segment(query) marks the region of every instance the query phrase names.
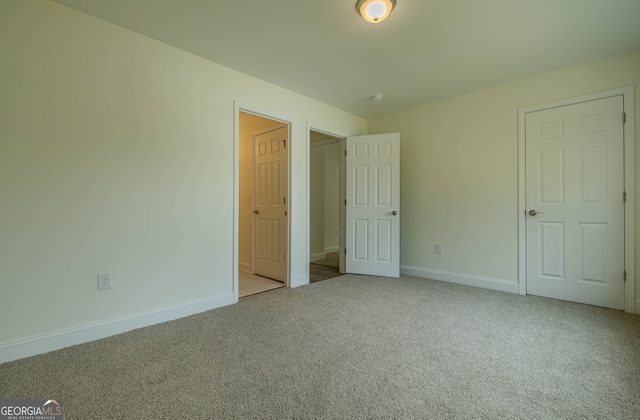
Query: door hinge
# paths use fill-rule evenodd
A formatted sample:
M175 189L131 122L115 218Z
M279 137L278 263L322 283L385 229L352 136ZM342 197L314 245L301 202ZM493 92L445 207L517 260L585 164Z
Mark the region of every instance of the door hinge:
M345 247L344 252L345 256L347 254L347 250Z
M344 153L345 156L347 156L347 150L345 150Z
M286 204L286 197L283 197L283 204L287 205Z
M285 209L284 215L287 216L287 212Z
M628 281L627 280L627 275L626 271L624 271L623 278L624 278L624 282Z
M287 140L283 139L282 138L283 148L286 148L286 141Z
M623 112L622 115L622 123L625 124L626 122L626 112Z
M623 202L626 202L627 200L627 194L625 190L623 193Z
M345 203L343 204L347 205L347 200L345 198Z

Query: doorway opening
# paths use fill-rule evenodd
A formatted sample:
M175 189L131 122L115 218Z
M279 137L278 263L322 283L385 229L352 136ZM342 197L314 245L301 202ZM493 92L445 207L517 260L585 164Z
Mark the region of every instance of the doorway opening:
M286 286L288 285L289 257L289 124L263 116L244 111L238 111L238 285L238 298Z
M318 265L333 266L331 277L347 273L395 277L399 277L399 250L400 202L399 180L400 164L400 133L391 133L363 136L341 137L309 127L309 206L310 210L309 229L309 283L329 278L322 272L318 279L313 276ZM336 208L331 204L338 193L338 207L339 228L329 221ZM331 255L336 245L336 235L339 253ZM335 270L336 260L339 260L339 270ZM336 160L335 150L340 150ZM330 193L334 197L326 198Z
M309 134L310 141L309 164L309 204L310 208L309 231L309 282L312 283L339 276L345 271L341 267L341 256L340 249L343 249L344 233L344 198L344 139L330 134L310 129Z

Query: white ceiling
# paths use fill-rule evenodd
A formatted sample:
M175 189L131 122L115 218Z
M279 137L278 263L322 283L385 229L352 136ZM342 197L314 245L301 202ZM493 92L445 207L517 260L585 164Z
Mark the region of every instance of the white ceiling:
M397 7L386 21L375 25L366 23L355 11L355 0L53 0L59 3L148 36L245 73L366 118L416 106L598 58L640 48L640 0L397 0ZM370 99L377 92L385 95L379 103Z

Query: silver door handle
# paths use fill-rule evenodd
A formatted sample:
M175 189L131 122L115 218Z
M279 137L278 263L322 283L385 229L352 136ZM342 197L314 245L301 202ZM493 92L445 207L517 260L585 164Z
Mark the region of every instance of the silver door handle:
M535 210L531 210L527 213L531 216L536 216L538 214L545 214L542 212L538 212Z

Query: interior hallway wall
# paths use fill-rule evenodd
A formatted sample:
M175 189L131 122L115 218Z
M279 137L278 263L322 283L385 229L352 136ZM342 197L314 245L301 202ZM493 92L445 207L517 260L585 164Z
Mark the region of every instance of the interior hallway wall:
M320 146L316 146L312 144L310 150L310 260L313 261L325 258L324 245L325 241L324 237L325 233L324 225L325 219L325 158L324 147Z
M336 232L339 228L339 199L340 149L339 139L334 142L323 146L324 152L324 249L324 253L335 252L339 250L339 236Z
M311 144L310 154L311 176L310 180L311 192L310 199L311 215L310 238L310 254L311 261L322 259L329 253L339 251L339 236L336 232L339 227L339 201L340 145L338 139L333 140L329 139L321 142Z

